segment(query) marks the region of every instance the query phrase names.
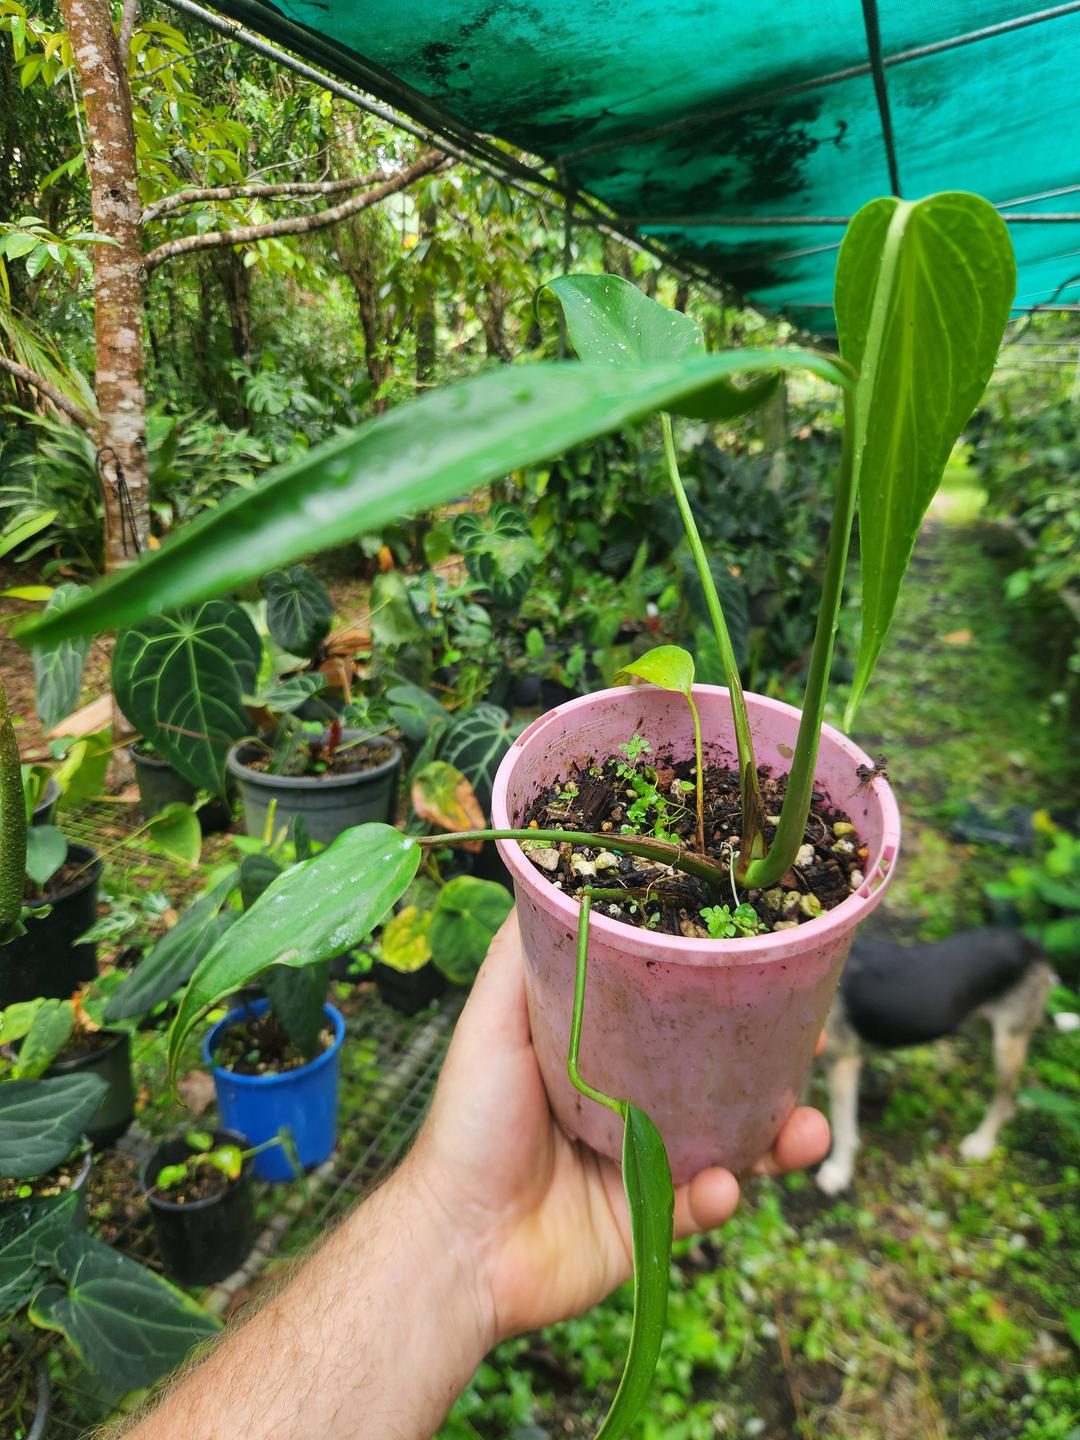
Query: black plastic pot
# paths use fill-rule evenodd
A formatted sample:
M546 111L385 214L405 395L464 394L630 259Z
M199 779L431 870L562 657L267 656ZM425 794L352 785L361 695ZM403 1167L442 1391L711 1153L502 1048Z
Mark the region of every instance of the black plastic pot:
M11 1330L8 1336L21 1357L16 1366L27 1369L27 1400L33 1394L34 1413L29 1425L20 1432L26 1440L43 1440L51 1411L51 1393L47 1371L42 1356L28 1362L25 1357L30 1349L30 1342L24 1334Z
M38 997L65 999L97 975L96 946L92 943L75 943L97 918L97 895L102 866L94 851L82 845L70 844L68 856L86 867L68 888L43 900L30 902L30 909L50 907L48 915L27 919L25 933L0 948L0 1007Z
M127 751L133 763L140 797L140 809L144 819L150 819L171 803L179 802L194 805L197 795L196 788L169 763L160 757L144 752L141 742L135 742ZM198 814L202 834L218 833L229 828L231 817L229 806L222 799L212 799L199 809Z
M402 972L377 960L372 967L372 977L375 981L380 996L389 1006L410 1017L423 1009L447 990L449 982L433 963L427 963L417 970L410 972Z
M32 822L35 826L40 825L53 825L58 802L62 792L59 784L54 777L50 777L41 798L32 810Z
M126 1132L134 1116L134 1095L131 1071L130 1038L128 1032L118 1032L108 1045L80 1057L55 1061L47 1072L51 1075L94 1074L105 1080L108 1087L99 1107L87 1125L86 1134L94 1146L99 1148L113 1143Z
M163 1166L186 1160L192 1152L181 1134L166 1139L153 1154L142 1173L142 1187L151 1211L157 1240L168 1276L179 1284L193 1286L213 1284L233 1273L243 1262L252 1248L255 1221L252 1182L252 1158L246 1158L240 1177L215 1196L181 1205L164 1193L152 1193L156 1177ZM249 1141L231 1130L214 1130L214 1146L230 1142L247 1149Z

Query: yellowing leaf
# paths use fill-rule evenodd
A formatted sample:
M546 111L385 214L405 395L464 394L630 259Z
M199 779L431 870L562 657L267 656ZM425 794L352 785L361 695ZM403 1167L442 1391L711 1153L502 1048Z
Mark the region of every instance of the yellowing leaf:
M411 795L413 807L419 817L438 828L449 832L485 828L485 817L471 784L461 771L446 761L432 761L417 773L412 786ZM462 848L479 852L483 841L469 841Z

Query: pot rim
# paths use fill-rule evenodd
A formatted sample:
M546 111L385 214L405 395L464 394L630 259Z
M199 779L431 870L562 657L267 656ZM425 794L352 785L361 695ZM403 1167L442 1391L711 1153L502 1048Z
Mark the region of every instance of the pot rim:
M151 1208L155 1208L169 1214L186 1213L207 1209L222 1203L241 1185L250 1179L254 1164L254 1156L245 1156L240 1175L234 1180L229 1180L226 1188L217 1194L198 1200L181 1204L154 1193L157 1187L148 1184L148 1174L161 1151L174 1139L183 1139L185 1130L176 1130L160 1139L158 1145L144 1164L140 1173L140 1189ZM224 1127L214 1127L212 1133L215 1139L215 1145L228 1142L237 1143L244 1149L251 1148L248 1139L237 1131Z
M49 775L41 797L33 808L32 815L36 816L46 811L57 802L62 794L62 788L54 775Z
M92 1067L102 1063L123 1045L130 1051L130 1033L127 1029L109 1032L113 1037L111 1043L82 1055L66 1059L58 1058L51 1062L46 1074L64 1074Z
M340 1012L329 1002L324 1004L323 1015L330 1020L334 1030L334 1040L330 1047L310 1061L287 1072L263 1075L244 1075L216 1065L213 1057L223 1035L242 1018L250 1014L259 1015L269 1009L269 1000L264 997L232 1010L209 1030L203 1038L202 1051L204 1062L210 1066L215 1077L221 1075L231 1084L247 1088L266 1088L294 1083L301 1078L306 1078L330 1063L341 1049L346 1033L345 1021Z
M871 792L882 814L882 840L876 855L867 859L864 885L833 909L790 930L734 940L719 940L655 934L592 911L589 934L633 957L690 965L747 964L789 959L854 928L878 905L887 887L900 842L901 820L895 797L887 781L877 779ZM537 741L552 718L600 704L640 702L640 687L612 687L568 702L538 717L517 737L500 764L492 791L492 828L513 828L514 822L508 812L508 789L521 751ZM577 902L558 890L527 860L517 841L500 840L495 843L515 882L560 922L576 933L580 908ZM853 780L857 765L873 766L872 758L840 731L823 722L820 735L839 747L850 758ZM754 708L798 719L802 711L787 703L748 692ZM694 685L695 697L728 697L726 686Z
M268 789L320 790L359 787L379 780L399 766L402 756L401 750L395 741L385 737L372 737L391 747L392 753L387 760L370 769L342 775L304 776L291 776L275 775L254 769L244 764L238 757L241 750L253 741L249 739L240 741L228 751L226 764L229 772L243 782ZM360 732L343 730L343 738L348 738Z
M142 752L139 747L150 743L144 737L140 737L127 746L127 754L134 764L143 765L147 767L169 770L176 774L180 773L171 762L157 754L150 754Z
M103 862L99 853L91 847L69 840L68 849L69 858L76 852L84 858L84 866L79 878L62 890L39 899L27 900L23 902L28 908L54 907L59 903L82 894L94 883L99 880L103 871Z

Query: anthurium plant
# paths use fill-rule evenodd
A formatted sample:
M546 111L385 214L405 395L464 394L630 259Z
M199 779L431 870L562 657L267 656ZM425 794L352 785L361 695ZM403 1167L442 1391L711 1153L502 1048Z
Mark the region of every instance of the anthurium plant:
M687 533L731 695L742 805L739 841L725 863L693 845L642 835L523 829L467 831L458 840L504 839L591 845L657 860L699 877L714 893L716 943L737 943L752 928L749 915L725 908L732 879L748 888L768 886L789 868L802 842L809 807L851 531L858 506L862 563L862 638L847 714L850 722L881 650L918 531L948 457L993 368L1015 288L1015 268L1006 227L992 206L974 195L947 192L915 202L875 199L854 216L839 251L834 293L840 356L790 348L707 353L694 320L652 302L618 277L565 276L544 287L560 304L581 363L509 366L423 396L310 453L191 525L152 556L21 632L43 646L202 600L311 551L378 529L410 510L443 504L468 489L659 412L673 494ZM838 388L844 407L843 444L819 610L799 730L781 814L768 845L746 704L724 613L676 462L673 417L727 420L768 399L779 371L803 370ZM407 890L427 849L447 837L409 837L385 825L364 825L342 835L324 853L283 873L196 967L169 1035L174 1067L185 1037L209 1007L270 963L290 969L315 966L372 930ZM663 1144L647 1116L623 1098L602 1094L578 1070L578 1047L585 994L591 893L583 896L568 1071L575 1087L624 1121L623 1176L634 1236L635 1307L630 1356L613 1409L600 1433L609 1440L629 1426L647 1391L663 1333L671 1226L671 1179ZM671 652L637 661L637 676L687 696L688 720L696 728L690 657Z

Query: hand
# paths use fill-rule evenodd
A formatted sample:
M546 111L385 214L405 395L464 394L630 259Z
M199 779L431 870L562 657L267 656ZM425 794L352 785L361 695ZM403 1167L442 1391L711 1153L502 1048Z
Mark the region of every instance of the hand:
M614 1163L567 1137L553 1118L531 1041L525 993L524 966L516 914L512 913L494 940L454 1035L429 1117L410 1158L410 1171L445 1217L447 1244L457 1249L474 1282L486 1348L502 1339L582 1312L600 1300L631 1274L631 1240L620 1171ZM674 1224L676 1239L723 1224L736 1208L740 1192L734 1176L722 1168L709 1168L676 1190ZM818 1111L805 1107L794 1110L759 1173L779 1173L817 1163L829 1150L829 1125Z

